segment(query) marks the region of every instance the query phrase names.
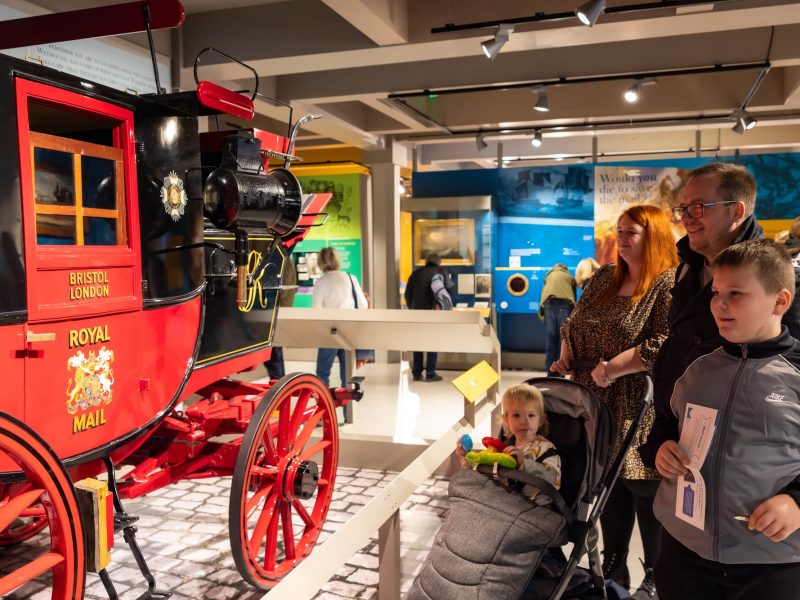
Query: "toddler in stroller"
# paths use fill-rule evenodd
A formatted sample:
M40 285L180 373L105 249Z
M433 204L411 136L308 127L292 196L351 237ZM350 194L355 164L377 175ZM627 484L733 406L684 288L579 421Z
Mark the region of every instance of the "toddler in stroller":
M450 480L450 513L436 536L433 546L407 597L411 600L527 599L606 598L595 526L622 465L619 457L612 462L615 434L613 421L607 409L588 388L568 380L540 378L525 382L536 386L542 393L549 429L547 440L555 445L561 465L560 490L553 485L552 472L540 462L536 474L484 465L458 472ZM623 448L629 447L652 396L652 387L650 383L637 419L626 438ZM588 551L590 572L576 572L577 563ZM568 562L559 548L568 542L575 544Z

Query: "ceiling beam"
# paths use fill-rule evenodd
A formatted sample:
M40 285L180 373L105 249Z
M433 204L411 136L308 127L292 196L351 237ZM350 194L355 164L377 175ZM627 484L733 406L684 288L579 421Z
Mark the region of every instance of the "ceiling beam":
M740 29L743 21L751 28L766 27L800 22L800 11L787 11L785 5L716 12L713 19L706 14L691 14L667 16L639 21L599 24L590 29L580 25L561 28L514 33L502 53L521 52L546 48L562 48L600 44L630 40L661 38ZM480 42L486 35L469 37L383 47L251 60L247 62L260 73L278 75L324 71L348 68L429 61L434 57L442 59L480 55ZM214 80L226 79L228 65L220 64L204 66L207 78Z
M327 6L373 41L380 46L384 46L396 44L404 44L408 42L408 11L407 0L322 0Z

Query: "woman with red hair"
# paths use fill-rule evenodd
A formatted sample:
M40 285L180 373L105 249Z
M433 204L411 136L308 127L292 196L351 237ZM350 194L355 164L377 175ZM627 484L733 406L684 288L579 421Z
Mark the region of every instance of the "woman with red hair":
M659 349L667 335L670 290L673 285L678 259L668 213L654 205L636 205L624 210L617 223L617 263L604 266L591 277L571 317L563 325L561 355L550 369L572 375L574 380L588 386L609 408L617 424L616 453L640 407L645 392L643 378L628 375L650 371ZM652 505L660 477L656 469L644 466L636 450L647 438L654 419L651 405L631 447L625 456L620 476L612 491L601 519L604 552L603 569L605 577L615 580L624 587L630 587L627 556L635 518L639 524L644 550L645 579L633 597L644 600L657 598L652 572L660 543L661 525L653 516Z

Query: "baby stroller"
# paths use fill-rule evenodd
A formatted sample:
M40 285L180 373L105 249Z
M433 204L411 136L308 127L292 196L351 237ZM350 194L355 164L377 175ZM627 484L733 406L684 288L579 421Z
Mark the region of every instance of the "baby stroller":
M476 470L466 469L454 475L450 483L450 513L437 534L432 548L407 597L412 600L522 599L526 600L607 598L598 547L596 524L621 469L623 459L652 400L652 381L648 378L641 409L625 438L619 455L611 462L617 430L609 411L587 387L565 379L535 378L526 381L542 390L550 428L547 438L554 443L561 459L561 489L557 490L545 480L518 471L481 465ZM520 493L524 484L532 484L553 501L547 505L531 501ZM576 568L583 555L588 554L589 572ZM568 561L560 548L568 542L574 544Z

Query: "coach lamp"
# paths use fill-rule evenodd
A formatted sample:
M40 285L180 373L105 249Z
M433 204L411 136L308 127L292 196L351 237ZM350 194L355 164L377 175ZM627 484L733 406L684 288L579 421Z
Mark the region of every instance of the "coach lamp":
M237 276L237 305L242 307L246 304L247 266L249 251L248 234L265 230L275 238L284 238L292 233L300 220L302 209L302 192L298 179L286 169L278 168L266 173L261 158L261 142L249 132L240 131L225 138L222 150L222 162L209 176L205 183L204 196L204 214L216 227L235 232L235 261ZM251 280L256 280L260 271L265 267L268 252L251 275Z

